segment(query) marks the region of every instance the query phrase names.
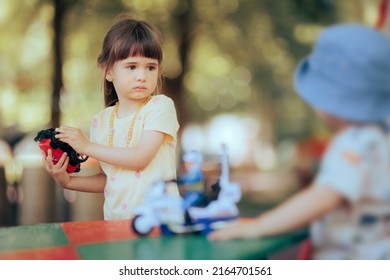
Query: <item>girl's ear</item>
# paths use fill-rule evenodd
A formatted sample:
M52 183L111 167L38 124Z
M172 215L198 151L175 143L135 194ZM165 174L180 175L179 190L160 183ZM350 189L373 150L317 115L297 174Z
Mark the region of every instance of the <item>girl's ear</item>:
M107 71L105 77L106 80L110 82L113 82L112 74L112 70L110 69L108 70Z

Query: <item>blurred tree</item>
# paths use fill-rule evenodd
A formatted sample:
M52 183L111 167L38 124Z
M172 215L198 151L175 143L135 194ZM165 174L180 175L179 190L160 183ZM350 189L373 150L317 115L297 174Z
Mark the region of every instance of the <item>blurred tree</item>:
M195 26L196 28L197 21L194 17L193 4L193 0L186 0L187 4L185 8L182 8L174 12L170 25L175 30L178 53L179 60L181 65L181 70L177 76L171 78L166 76L165 83L165 87L164 92L173 99L176 106L179 122L183 128L188 121L189 114L185 102L186 97L183 82L185 74L189 71L189 52L192 46Z
M149 21L159 28L163 36L164 48L164 73L166 77L165 93L174 99L182 128L189 122L205 122L215 115L229 113L251 116L260 121L264 138L274 142L287 138L299 138L309 134L321 132L322 126L312 115L311 111L295 96L291 81L294 67L299 59L306 54L319 31L326 25L346 20L367 21L365 14L377 1L295 0L291 1L219 0L214 1L200 0L114 0L110 1L98 0L30 0L0 1L0 29L2 36L0 51L3 55L0 67L0 127L20 126L24 132L39 129L44 125L56 126L61 123L89 128L87 121L102 105L98 68L94 68L103 37L116 15L123 12L130 13Z
M53 87L52 91L51 112L51 120L49 127L58 127L60 124L60 119L61 115L60 108L60 95L63 88L63 56L64 24L64 16L66 13L76 1L72 0L52 0L54 8L53 25L53 74L52 81Z

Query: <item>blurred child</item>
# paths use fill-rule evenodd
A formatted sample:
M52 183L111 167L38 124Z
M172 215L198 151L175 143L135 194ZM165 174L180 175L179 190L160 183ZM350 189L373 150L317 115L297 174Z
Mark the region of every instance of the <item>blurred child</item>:
M99 161L99 173L93 176L81 177L71 177L66 171L69 160L65 153L56 165L52 163L51 151L42 159L47 170L59 185L67 189L88 192L104 192L105 199L104 206L104 219L119 219L130 218L134 215L132 211L140 202L146 189L157 181L168 180L176 177L176 159L175 154L178 126L175 108L172 100L165 95L159 94L161 78L162 48L158 33L146 22L133 19L123 18L114 24L105 36L101 52L98 58L98 63L104 74L104 96L106 108L95 115L91 123L90 140L83 136L79 129L65 126L55 129L58 133L56 137L72 146L78 153L92 157Z
M312 259L390 259L390 136L387 122L390 116L390 39L378 31L366 26L355 24L340 24L325 29L320 35L311 54L298 65L295 72L295 87L300 96L319 113L320 117L334 130L334 136L325 152L320 168L311 186L298 193L277 207L249 222L241 222L237 225L216 231L209 235L209 240L225 240L235 238L252 238L278 234L293 230L310 224L310 234L312 245Z

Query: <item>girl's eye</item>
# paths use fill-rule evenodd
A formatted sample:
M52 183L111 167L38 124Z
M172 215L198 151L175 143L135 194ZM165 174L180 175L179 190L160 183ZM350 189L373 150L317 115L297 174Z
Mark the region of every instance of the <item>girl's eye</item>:
M150 71L152 71L156 70L156 66L149 66L146 68Z
M129 65L127 68L131 70L135 70L136 68L136 66L134 65Z

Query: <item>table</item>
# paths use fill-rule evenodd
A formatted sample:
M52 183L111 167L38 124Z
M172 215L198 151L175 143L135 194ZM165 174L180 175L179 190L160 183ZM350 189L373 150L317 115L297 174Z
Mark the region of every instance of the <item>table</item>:
M79 259L100 260L122 260L126 259L149 260L206 260L215 259L219 260L248 259L267 259L270 255L289 247L307 238L307 230L303 229L290 233L271 237L247 240L232 240L220 242L212 242L202 235L161 236L157 228L147 237L138 237L130 228L130 220L116 220L108 221L101 220L97 221L81 221L58 223L39 224L28 226L20 226L5 228L0 228L0 259L15 259L31 260L35 259L44 260L50 259L61 260L75 260Z

